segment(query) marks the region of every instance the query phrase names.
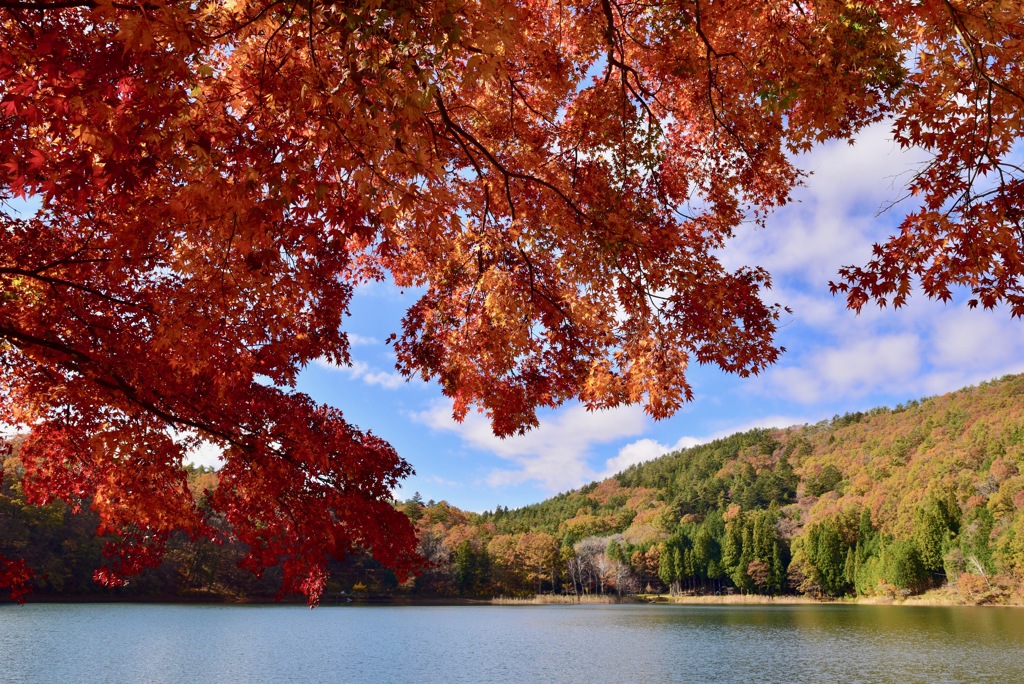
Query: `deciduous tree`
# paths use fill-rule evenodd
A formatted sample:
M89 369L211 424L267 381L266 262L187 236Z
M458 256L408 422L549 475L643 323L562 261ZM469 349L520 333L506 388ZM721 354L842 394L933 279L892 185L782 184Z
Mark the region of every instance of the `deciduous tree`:
M828 139L851 139L863 126L890 116L898 142L930 151L934 159L908 185L923 201L867 266L846 268L835 286L855 309L872 300L904 304L916 277L928 295L946 300L960 283L986 308L1006 301L1014 315L1023 314L1021 223L1024 183L1010 151L1019 138L1024 74L1020 0L816 0L794 3L473 0L469 2L213 0L0 0L0 200L25 199L39 211L0 211L0 421L30 429L22 455L30 499L90 503L119 541L101 578L111 582L156 561L171 531L212 534L186 485L181 463L186 450L202 438L225 450L221 484L210 504L251 548L246 564L255 570L283 562L286 587L319 596L326 558L359 546L400 571L412 567L413 530L388 502L392 486L411 469L387 444L291 389L300 367L319 357L344 365L350 359L342 321L355 285L380 278L423 290L393 341L403 373L437 380L461 418L475 405L487 412L500 436L535 426L537 409L577 397L593 408L641 402L652 416L667 416L692 395L685 372L692 361L744 375L759 372L779 356L772 338L781 308L763 301L770 274L755 266L728 271L715 256L739 224L787 201L800 173L789 154ZM1 561L6 585L25 574L17 562Z

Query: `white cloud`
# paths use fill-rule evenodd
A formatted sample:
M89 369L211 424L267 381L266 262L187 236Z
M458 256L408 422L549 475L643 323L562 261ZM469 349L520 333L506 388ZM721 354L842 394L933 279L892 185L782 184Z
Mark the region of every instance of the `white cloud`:
M1004 363L1021 356L1020 323L1011 319L1004 311L994 312L972 311L964 307L934 321L932 333L933 341L932 361L936 365L960 369L967 368L973 369Z
M866 128L857 135L853 145L838 140L818 147L797 159L798 165L812 171L806 186L816 201L833 209L835 213L849 213L853 208L861 207L872 212L876 212L905 193L903 189L927 157L922 151L903 149L892 140L891 121L882 121Z
M1021 321L1012 318L1004 308L991 311L971 310L964 304L945 304L921 298L898 312L873 310L856 317L840 315L830 324L825 317L802 321L807 326L797 332L796 343L806 345L813 339L813 347L791 349L779 367L769 370L759 389L765 393L811 404L826 401L831 403L860 398L876 393L906 396L928 396L947 392L1006 374L1024 372L1024 339Z
M809 404L860 399L876 392L902 394L947 389L992 375L993 370L1012 366L1012 360L1024 357L1019 325L1011 329L1005 312L998 324L950 314L951 307L919 295L898 311L869 304L857 315L847 309L844 296L831 297L826 285L843 265L865 263L870 259L872 243L884 241L915 206L913 200L887 208L904 193L903 188L926 157L919 151L901 150L891 139L889 122L881 122L862 131L854 146L836 140L795 158L796 165L813 171L805 186L794 191L795 202L776 213L763 231L740 231L721 256L731 266L759 263L775 275L776 288L763 297L792 307L793 315L781 319L778 341L788 349L780 364L753 385L766 394ZM988 345L991 351L979 354Z
M793 275L827 293L827 283L836 278L837 269L843 265L866 260L870 255L871 240L868 236L874 223L873 218L842 214L812 201L809 205L782 211L771 227L756 233L743 248L745 261L763 266L776 276Z
M380 346L383 344L379 339L374 337L361 335L357 333L353 333L346 333L350 344L354 347L363 346Z
M694 446L702 442L697 438L689 437L683 437L673 446L667 446L653 439L645 438L631 443L621 448L616 456L607 459L602 477L607 477L620 472L632 465L655 459L673 451Z
M783 329L789 325L798 324L807 325L819 328L833 329L838 325L848 324L854 318L845 307L845 302L839 298L829 296L823 291L808 291L775 286L769 296L763 297L766 301L783 303L791 308L792 314L783 314L778 326Z
M913 207L912 203L901 203L880 215L883 210L904 194L904 187L924 158L920 152L900 149L891 139L890 122L881 122L867 128L858 135L854 146L838 140L815 148L812 152L794 157L795 165L811 172L804 185L793 190L793 203L775 212L764 230L740 230L721 253L723 263L733 268L743 265L762 265L780 280L794 278L825 294L827 282L836 279L838 267L866 262L871 257L871 244L884 239Z
M362 361L354 360L347 366L338 365L323 358L317 358L314 363L324 368L339 372L352 379L361 381L372 386L377 386L387 389L396 389L408 384L407 379L399 373L379 370Z
M926 332L929 347L927 357L932 370L920 377L920 392L924 394L939 394L1008 374L1024 372L1024 339L1021 321L1010 317L1005 307L990 311L968 309L966 305L960 306L930 320Z
M707 443L733 434L745 432L757 428L781 428L808 423L807 419L776 415L767 416L739 424L734 424L703 437L686 436L680 437L674 445L668 446L648 437L628 444L620 449L617 455L606 461L604 470L598 477L605 478L616 474L635 464L655 459L669 453Z
M354 362L352 368L356 377L370 385L374 385L382 387L386 389L395 389L405 384L407 379L399 373L383 371L371 368L367 364L359 362Z
M797 360L797 364L781 367L768 372L766 384L769 391L805 403L860 397L875 391L894 391L905 387L914 380L920 367L921 344L917 335L910 332L867 337L842 344L838 339L835 346L816 350Z
M785 428L808 423L808 419L804 417L797 417L781 415L769 415L741 423L732 425L727 428L718 430L709 439L703 439L700 443L722 438L738 433L746 432L754 429L767 428Z
M919 341L916 335L908 333L859 340L847 346L829 350L819 355L814 365L828 388L845 393L867 391L876 381L899 382L913 376L918 369L920 356Z
M513 467L493 469L486 478L487 485L498 487L535 481L548 491L560 491L572 488L594 479L597 475L587 462L592 450L596 445L638 435L646 429L648 420L640 407L632 406L599 411L588 411L583 406L575 405L555 411L542 418L540 426L521 436L515 436L502 439L495 436L487 419L479 413L470 413L461 424L451 418L451 402L437 401L427 410L413 414L412 419L433 429L454 432L471 448L491 453L510 463Z

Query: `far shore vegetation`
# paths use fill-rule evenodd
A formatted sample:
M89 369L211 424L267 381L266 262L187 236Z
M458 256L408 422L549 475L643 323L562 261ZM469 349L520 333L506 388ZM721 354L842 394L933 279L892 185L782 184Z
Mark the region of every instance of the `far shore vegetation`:
M393 504L413 521L423 562L417 577L401 584L368 554L356 551L331 564L323 604L371 601L475 601L505 604L646 602L672 604L774 604L828 601L913 605L1023 605L1024 594L1024 375L1007 378L903 405L838 416L813 425L752 430L636 465L613 477L517 510L498 506L480 515L416 496ZM237 566L245 551L222 519L208 520L222 532L222 543L171 536L162 563L131 578L125 586L107 589L93 582L93 573L105 564L104 539L96 537L97 519L85 501L77 510L60 501L39 508L25 503L16 440L6 458L0 497L0 555L24 558L34 573L32 600L271 601L279 597L281 573L273 567L258 578ZM200 497L218 487L218 474L210 468L190 468L188 485Z

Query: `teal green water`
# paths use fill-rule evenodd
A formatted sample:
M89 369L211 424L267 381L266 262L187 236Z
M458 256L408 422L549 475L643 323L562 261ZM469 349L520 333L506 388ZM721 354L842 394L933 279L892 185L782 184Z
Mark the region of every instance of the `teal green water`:
M459 682L929 682L1024 682L1024 610L991 608L919 608L868 606L536 606L324 607L313 610L290 606L217 606L30 604L0 606L0 681L12 683L59 682L413 682L420 684Z

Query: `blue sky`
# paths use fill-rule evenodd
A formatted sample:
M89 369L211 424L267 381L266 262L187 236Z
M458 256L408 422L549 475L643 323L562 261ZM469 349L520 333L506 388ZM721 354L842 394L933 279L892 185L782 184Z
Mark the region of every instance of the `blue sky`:
M791 306L794 313L783 320L778 340L788 350L779 363L758 378L740 379L711 368L693 367L689 374L697 398L670 419L654 422L638 406L591 413L574 403L542 414L540 427L524 436L502 440L493 436L484 417L472 414L460 425L451 420L451 406L436 386L417 380L406 382L394 371L394 357L383 341L395 330L412 297L384 283L359 289L347 324L353 344L350 369L314 363L301 374L299 388L317 400L340 407L351 422L389 440L417 471L396 494L403 499L419 491L424 499L444 500L473 512L533 503L672 450L757 426L784 426L813 422L839 414L941 393L1024 369L1024 324L1002 311L970 311L963 296L946 305L917 296L901 311L866 309L858 316L829 294L827 285L841 265L866 263L872 243L886 238L913 204L905 202L882 214L879 210L897 198L922 157L896 149L884 124L865 130L854 146L836 142L799 157L800 166L813 173L793 197L796 201L771 216L765 229L743 228L720 255L727 265L760 264L772 271L776 286L765 298Z
M867 308L857 316L827 290L841 265L866 263L872 243L886 238L914 205L906 201L881 214L880 209L897 200L922 157L896 149L884 124L865 130L853 146L837 141L798 158L800 167L813 173L791 203L771 216L765 228L744 227L719 255L727 266L763 265L773 273L774 287L765 298L792 307L793 315L783 318L777 341L788 349L779 363L757 378L741 379L708 367L693 366L688 373L697 398L671 418L655 423L637 406L592 413L573 403L541 414L541 427L521 437L498 440L483 417L472 413L461 425L451 420L451 405L434 385L417 380L407 382L394 370L394 356L384 340L399 329L400 318L414 297L385 283L359 288L347 322L354 364L346 369L314 362L301 373L298 388L318 401L339 407L349 421L390 441L417 471L395 494L404 499L419 491L425 500L445 500L466 510L483 511L502 505L516 508L618 472L633 463L749 428L813 423L840 414L937 394L1010 373L1024 372L1024 323L1003 311L968 310L963 295L946 305L915 296L901 311ZM215 455L200 452L194 461L215 464Z

